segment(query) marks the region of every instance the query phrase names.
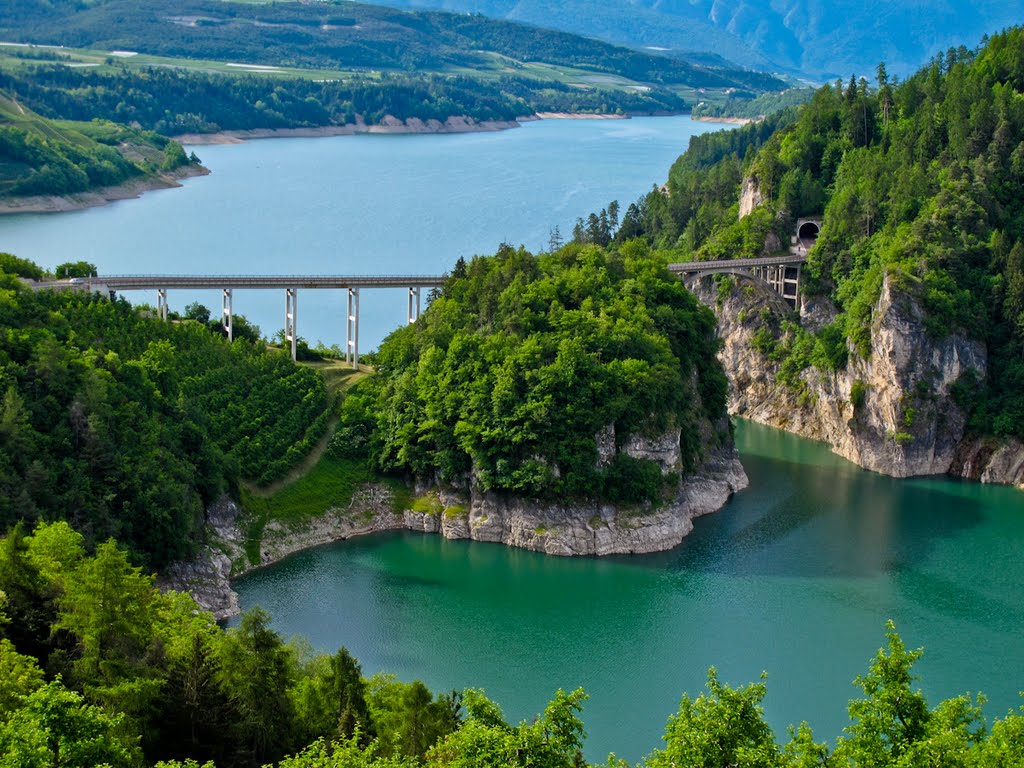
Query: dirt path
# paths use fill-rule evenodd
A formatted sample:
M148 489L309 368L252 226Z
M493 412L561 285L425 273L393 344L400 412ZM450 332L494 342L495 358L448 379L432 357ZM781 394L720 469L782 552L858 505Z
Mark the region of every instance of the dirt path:
M314 446L301 462L292 469L283 477L266 486L259 486L249 482L243 482L247 491L256 497L264 498L271 497L306 474L320 461L336 431L339 421L332 417L323 436ZM310 367L320 370L325 380L329 397L334 397L337 393L344 392L369 373L369 369L363 366L357 371L353 371L340 361L328 361L320 363L310 363Z

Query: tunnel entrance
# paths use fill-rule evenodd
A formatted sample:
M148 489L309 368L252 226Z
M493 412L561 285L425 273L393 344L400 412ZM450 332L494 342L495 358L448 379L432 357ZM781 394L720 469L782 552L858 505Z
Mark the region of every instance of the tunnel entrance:
M820 231L820 227L816 222L810 221L806 221L801 223L798 229L797 236L799 243L804 249L808 249L812 247L818 238Z

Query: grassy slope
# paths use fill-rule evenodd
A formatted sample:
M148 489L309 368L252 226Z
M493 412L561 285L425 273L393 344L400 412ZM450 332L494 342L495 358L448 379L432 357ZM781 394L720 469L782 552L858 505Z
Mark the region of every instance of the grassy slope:
M280 481L265 487L245 483L241 489L241 502L246 514L246 549L251 562L259 562L259 546L266 525L272 521L279 521L289 526L300 525L332 508L344 508L350 504L356 490L365 483L374 482L386 484L393 490L396 506L407 506L410 491L400 480L381 476L368 468L365 461L331 457L325 453L337 425L335 419L323 438L301 464ZM330 395L342 394L368 373L364 370L353 371L340 361L327 361L322 363L311 363L324 377Z
M156 176L163 170L164 149L170 140L165 137L104 121L84 122L47 119L27 108L16 99L0 91L0 128L11 130L21 137L43 140L32 151L16 156L0 148L0 197L6 194L72 194ZM89 181L81 188L25 192L20 185L47 164L66 164L77 166Z

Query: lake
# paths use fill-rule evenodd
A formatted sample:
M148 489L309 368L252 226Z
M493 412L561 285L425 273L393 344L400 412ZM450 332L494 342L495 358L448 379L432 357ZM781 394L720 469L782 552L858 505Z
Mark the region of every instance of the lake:
M94 263L102 274L440 274L449 271L459 257L494 253L500 243L524 244L530 250L546 249L554 226L568 239L575 221L617 199L623 208L666 178L670 164L686 149L690 136L726 127L679 116L622 120L546 120L525 123L522 128L490 133L435 135L370 135L252 141L247 144L193 147L213 174L184 181L184 188L147 193L139 199L67 214L24 214L0 217L0 249L52 268L61 262L83 260ZM346 301L341 291L299 291L297 332L311 343L344 344ZM364 290L361 295L360 350L374 349L385 334L406 322L407 296L402 290ZM235 291L234 310L257 324L268 337L284 326L284 291ZM179 311L197 299L219 316L221 293L169 291L170 309ZM156 305L156 293L133 292L127 298Z
M1019 491L939 478L899 480L867 472L839 458L822 445L752 423L738 423L737 440L751 485L718 513L698 519L694 532L672 551L646 556L565 559L481 542L447 541L435 535L405 533L357 539L308 551L237 581L243 609L259 604L271 612L276 630L308 639L319 651L332 652L343 644L362 662L364 673L391 672L406 680L420 678L436 691L482 687L514 722L540 712L556 688L584 687L590 695L583 714L588 732L586 757L597 762L613 751L632 762L659 745L668 713L675 711L682 692L698 695L713 664L724 681L739 686L769 672L766 717L782 741L787 726L807 719L819 740L833 741L847 723L846 704L857 692L852 683L884 641L885 621L893 618L908 647L927 650L916 670L931 704L967 691L986 693L990 718L1020 705L1024 676L1024 501Z
M807 718L820 738L834 739L844 725L846 701L857 693L851 683L883 641L885 620L894 618L909 647L927 647L918 669L931 702L969 690L986 692L991 715L1017 705L1024 682L1024 499L1019 492L938 478L901 481L861 471L812 442L741 422L737 437L751 484L720 513L703 518L679 548L656 556L567 560L485 544L409 534L372 537L307 552L240 581L243 606L265 605L281 632L300 635L325 652L346 644L368 672L390 671L405 679L421 678L435 690L482 686L514 721L540 711L556 688L586 687L587 756L598 761L611 749L633 761L657 746L667 717L684 691L697 695L711 664L733 685L755 680L763 669L770 673L766 713L781 738L787 725ZM51 267L65 260L92 260L102 273L313 274L437 273L449 270L458 257L493 252L502 240L540 250L556 225L567 235L574 221L617 198L624 207L667 176L668 167L694 134L722 127L677 117L608 121L542 121L500 133L438 136L373 136L278 140L195 148L214 174L134 200L72 214L0 216L0 248ZM311 342L340 343L345 335L340 292L299 291L299 333ZM401 291L363 292L363 350L405 321L405 298ZM284 292L236 291L235 308L271 334L283 326ZM198 298L218 312L219 294L170 292L172 310Z

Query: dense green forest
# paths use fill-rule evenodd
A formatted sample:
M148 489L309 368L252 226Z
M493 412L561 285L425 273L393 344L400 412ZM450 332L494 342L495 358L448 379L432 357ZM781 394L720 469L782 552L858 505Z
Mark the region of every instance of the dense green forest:
M82 192L95 188L112 186L161 173L172 172L193 163L178 143L157 134L107 122L76 123L51 121L43 118L17 101L5 95L0 84L0 196L61 195Z
M723 102L700 102L692 107L692 113L694 117L725 118L743 118L755 120L793 106L797 106L810 100L816 89L806 88L792 88L785 91L756 94L740 92L731 93Z
M927 313L926 329L938 337L957 332L985 341L989 352L989 372L984 384L966 377L958 386L962 402L973 410L972 427L980 433L1024 436L1024 151L1024 30L1018 27L993 36L976 50L952 49L903 82L891 81L881 65L872 86L863 78L823 86L806 106L777 113L763 123L730 132L694 137L688 152L673 165L665 189L656 189L628 208L616 236L617 242L639 237L683 260L760 256L771 231L786 244L797 216L824 215L821 237L810 253L808 291L829 297L841 311L837 321L813 335L791 323L764 329L763 348L782 363L783 379L799 390L798 373L810 366L826 369L847 365L847 339L857 355L869 351L871 311L886 275L898 291L915 298ZM740 221L737 204L741 182L746 176L755 179L766 202Z
M0 522L5 529L19 520L69 520L92 544L116 536L139 561L155 568L188 555L202 538L205 504L235 487L240 477L266 483L283 475L322 436L333 410L320 374L293 363L286 354L267 350L255 331L231 344L199 322L165 323L143 315L124 300L115 301L81 292L34 291L18 278L39 278L40 268L4 253L0 258Z
M771 75L749 71L720 69L615 46L574 35L471 15L434 12L409 12L351 2L295 3L238 3L203 0L106 0L88 3L34 0L19 4L17 11L0 15L0 31L6 39L83 48L142 50L151 54L252 63L323 68L357 68L410 71L415 70L487 69L493 66L492 53L511 59L506 66L533 61L594 70L652 84L713 88L743 87L756 90L782 89L783 85Z
M260 608L245 614L237 628L224 631L185 594L157 592L152 582L111 539L87 555L83 537L64 522L12 528L0 542L0 765L13 768L129 768L156 763L163 768L199 768L199 764L244 768L274 763L284 768L413 768L419 766L585 768L584 691L559 692L534 720L510 726L498 706L477 689L434 695L420 682L404 683L381 673L365 679L359 664L343 647L332 655L317 655L298 642L284 643ZM707 689L698 696L683 695L678 711L669 717L663 745L641 763L648 768L748 766L752 768L1007 768L1024 762L1024 709L987 725L981 713L982 696L962 695L931 707L916 686L912 668L922 651L907 649L890 624L886 644L855 683L857 694L849 703L850 724L833 748L815 741L808 725L800 725L781 746L762 715L765 680L733 689L709 670ZM625 763L611 756L607 768L624 768Z
M612 424L620 444L633 434L655 435L680 427L684 470L693 469L717 440L712 425L722 430L727 383L715 356L714 317L638 242L612 252L593 246L568 245L553 253L536 256L504 245L496 255L458 263L445 286L419 322L390 334L375 356L376 375L358 384L344 401L339 443L366 452L376 467L458 486L536 496L600 497L627 503L658 500L679 478L663 476L657 463L619 453L607 468L597 466L596 435Z
M264 75L231 76L168 68L118 68L100 72L51 64L0 71L0 88L17 94L20 101L45 117L84 121L104 119L172 135L258 128L286 128L354 124L358 115L368 124L379 124L387 114L403 120L410 118L445 120L452 116L466 116L479 120L509 121L541 111L619 113L654 111L681 112L687 105L681 97L666 91L643 92L601 89L581 89L559 82L509 74L490 81L463 76L396 74L336 79L275 78Z

